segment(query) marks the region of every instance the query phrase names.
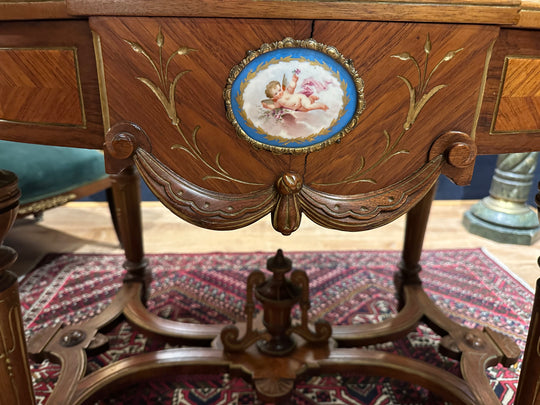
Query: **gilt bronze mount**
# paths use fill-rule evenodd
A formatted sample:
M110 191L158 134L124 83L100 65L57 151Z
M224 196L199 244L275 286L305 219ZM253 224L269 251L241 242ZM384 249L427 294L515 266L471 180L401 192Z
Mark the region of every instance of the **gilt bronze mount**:
M263 44L260 49L248 52L247 57L231 70L224 95L228 118L235 128L238 135L256 147L269 150L275 153L301 154L321 149L338 141L355 127L365 107L364 84L354 67L352 61L346 58L334 47L319 43L313 39L301 40L286 38L281 41Z

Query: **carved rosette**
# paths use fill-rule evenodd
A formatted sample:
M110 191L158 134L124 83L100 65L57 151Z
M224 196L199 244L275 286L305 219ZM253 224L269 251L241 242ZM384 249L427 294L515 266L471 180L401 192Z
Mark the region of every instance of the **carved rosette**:
M456 131L449 131L438 137L432 145L429 154L429 159L433 159L437 156L443 156L444 160L443 165L441 169L442 173L451 179L458 185L467 185L472 177L477 150L476 145L469 135Z

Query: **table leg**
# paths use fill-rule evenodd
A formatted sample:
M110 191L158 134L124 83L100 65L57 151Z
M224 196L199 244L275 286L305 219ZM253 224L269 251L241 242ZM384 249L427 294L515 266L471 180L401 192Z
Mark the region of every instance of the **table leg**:
M536 285L536 292L526 346L524 354L520 377L517 390L515 403L521 405L540 405L540 279L538 279Z
M2 245L4 238L14 222L18 208L18 201L20 194L17 185L17 178L13 173L0 170L0 394L0 405L31 405L35 403L28 361L27 349L23 327L18 290L17 276L7 270L15 262L17 255L13 249Z
M531 318L521 371L516 397L516 404L521 405L540 405L540 279L537 279L535 297L532 310ZM540 219L540 192L538 192L535 199L536 204L538 208L538 215ZM540 191L540 182L537 187ZM540 267L540 257L538 263Z
M17 254L10 248L0 245L0 365L0 404L13 405L29 405L35 403L29 367L25 337L23 328L17 281L16 276L5 270L15 261Z
M396 287L401 304L403 304L403 286L408 285L422 284L419 275L421 268L419 264L422 251L423 243L428 220L433 199L435 194L436 186L433 186L418 204L407 213L404 244L402 254L402 259L398 266L399 270L395 276L395 281Z
M126 259L124 266L127 271L124 281L140 281L147 284L151 277L144 254L142 230L142 223L140 203L140 195L139 176L134 166L129 166L117 174L110 175L113 181L112 187L118 225L120 235L124 248Z

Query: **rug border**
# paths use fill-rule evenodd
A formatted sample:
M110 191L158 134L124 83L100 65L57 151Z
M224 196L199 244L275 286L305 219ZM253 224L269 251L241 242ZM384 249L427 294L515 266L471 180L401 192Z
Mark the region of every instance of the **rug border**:
M535 289L531 286L518 275L510 269L499 259L493 254L485 247L479 248L487 257L511 276L517 282L527 289L531 294L535 295Z

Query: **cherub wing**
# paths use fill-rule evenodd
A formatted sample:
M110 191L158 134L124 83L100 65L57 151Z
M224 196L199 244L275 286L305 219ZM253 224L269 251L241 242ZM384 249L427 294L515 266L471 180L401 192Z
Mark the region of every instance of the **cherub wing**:
M285 74L284 73L282 80L282 89L285 90L287 88L288 84L288 82Z
M268 109L274 109L278 108L278 107L272 99L266 99L262 101L263 108L264 107Z

